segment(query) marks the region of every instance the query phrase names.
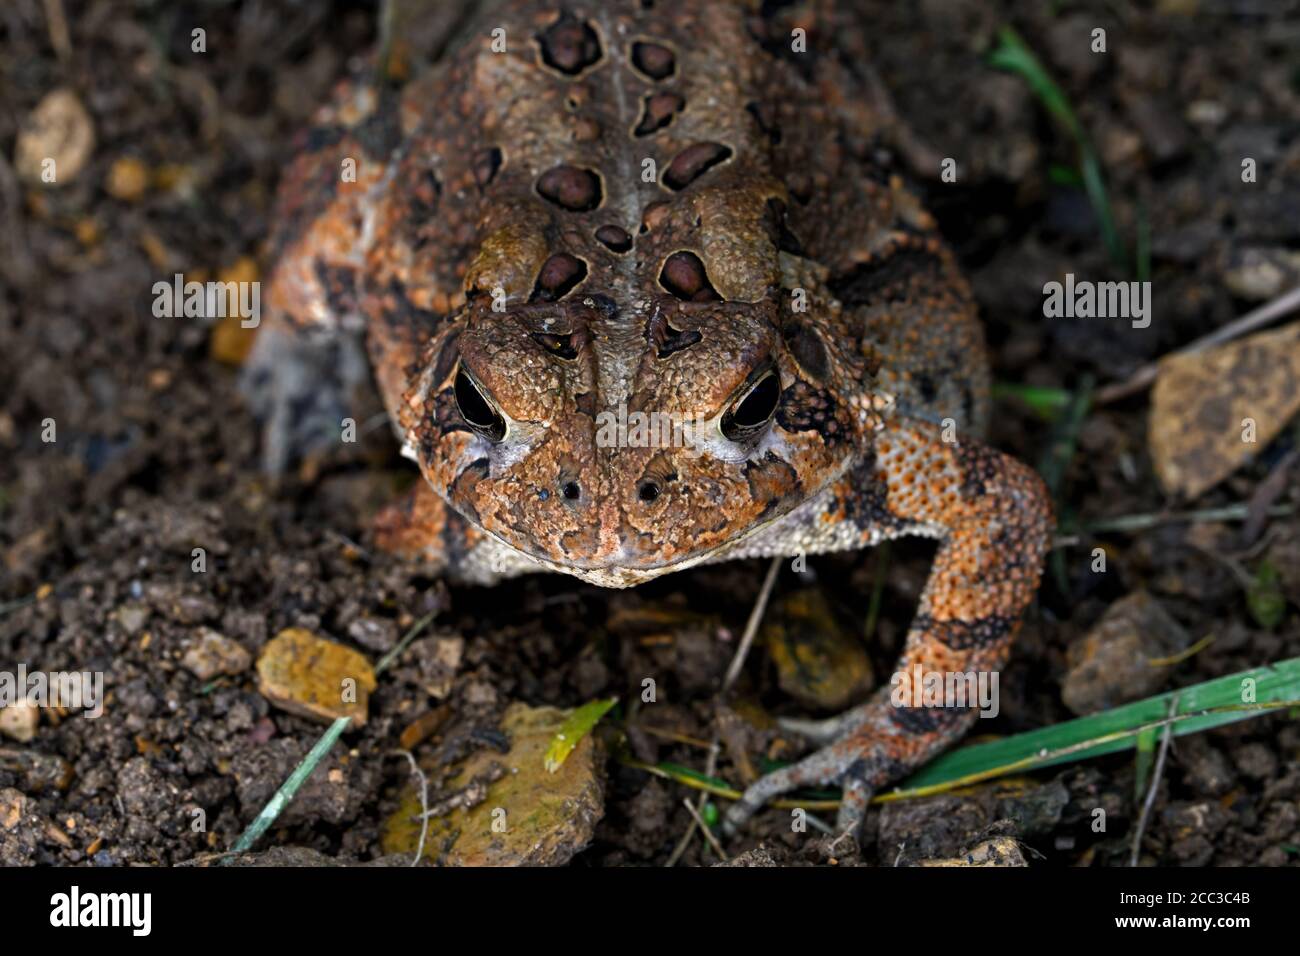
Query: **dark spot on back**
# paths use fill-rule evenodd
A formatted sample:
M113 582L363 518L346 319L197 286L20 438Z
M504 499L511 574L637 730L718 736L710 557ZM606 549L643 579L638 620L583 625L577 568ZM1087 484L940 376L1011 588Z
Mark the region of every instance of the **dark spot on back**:
M732 150L727 146L717 143L697 143L682 150L673 160L663 175L663 183L675 191L683 189L708 170L732 157Z
M587 276L587 264L569 253L558 253L547 259L539 273L529 302L549 302L558 300L573 290Z
M566 209L573 211L589 211L600 205L602 193L599 177L592 171L568 165L562 165L553 168L542 174L537 181L537 191L544 198Z
M595 238L613 252L620 253L626 252L631 248L632 242L631 236L619 226L608 224L598 228L595 233Z
M566 11L560 15L559 19L537 37L543 60L547 65L568 75L576 75L596 64L601 56L601 47L595 31L585 22Z
M634 67L642 73L654 80L663 80L672 75L675 69L675 56L669 48L658 44L643 42L635 42L632 47L631 61Z
M670 256L665 262L659 278L660 285L677 298L689 301L717 301L720 297L709 281L703 262L693 252L679 251Z
M633 133L638 137L647 136L669 125L676 113L683 108L685 101L680 95L669 92L660 92L647 97L644 104L642 117Z

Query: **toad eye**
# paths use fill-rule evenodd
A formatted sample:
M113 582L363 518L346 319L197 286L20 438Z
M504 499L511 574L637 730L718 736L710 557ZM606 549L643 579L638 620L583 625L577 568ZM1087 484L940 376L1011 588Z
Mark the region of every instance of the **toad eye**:
M775 371L770 370L756 381L751 388L734 403L722 417L720 425L723 435L731 441L742 441L753 437L769 424L776 411L780 396L779 379Z
M500 442L506 433L506 421L489 398L485 389L476 382L463 367L458 369L454 384L454 393L458 409L463 418L473 431L493 442Z

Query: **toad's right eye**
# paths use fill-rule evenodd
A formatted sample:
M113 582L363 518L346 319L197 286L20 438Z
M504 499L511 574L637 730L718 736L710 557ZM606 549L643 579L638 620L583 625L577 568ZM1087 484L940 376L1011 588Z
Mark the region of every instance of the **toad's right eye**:
M457 372L454 384L454 392L457 406L463 418L473 431L493 442L499 442L504 438L506 431L506 421L486 391L462 366Z

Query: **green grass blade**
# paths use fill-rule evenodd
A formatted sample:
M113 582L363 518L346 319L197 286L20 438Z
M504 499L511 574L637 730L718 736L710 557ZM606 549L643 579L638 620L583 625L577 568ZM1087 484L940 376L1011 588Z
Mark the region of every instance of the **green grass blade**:
M1023 403L1039 417L1048 422L1054 422L1065 409L1069 407L1074 399L1074 394L1067 390L1056 388L1033 386L1020 383L997 381L992 384L991 394L994 401L1016 400Z
M1023 78L1051 116L1062 126L1075 142L1078 152L1079 175L1095 214L1109 255L1116 265L1127 267L1127 254L1115 223L1100 160L1067 96L1051 77L1038 59L1012 27L1004 25L998 33L999 45L989 54L988 61L994 67L1015 73Z
M1097 216L1104 243L1113 262L1119 265L1127 265L1127 252L1118 232L1108 195L1100 160L1090 143L1085 140L1080 143L1080 165L1086 193Z
M989 62L995 67L1019 74L1024 79L1048 111L1077 142L1086 139L1081 125L1066 95L1046 71L1039 60L1015 30L1008 25L1001 28L998 33L999 45L989 56Z
M959 780L969 782L1096 757L1135 747L1138 735L1172 722L1175 737L1235 722L1295 704L1300 698L1300 657L1277 663L1183 688L1099 713L993 742L965 747L937 759L902 784L905 791L926 788ZM1169 717L1168 706L1175 695L1179 696L1176 713Z

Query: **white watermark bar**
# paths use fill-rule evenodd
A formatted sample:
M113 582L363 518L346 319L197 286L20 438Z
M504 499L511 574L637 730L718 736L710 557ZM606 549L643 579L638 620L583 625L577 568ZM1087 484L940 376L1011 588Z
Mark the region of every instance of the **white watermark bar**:
M151 287L154 297L152 312L155 317L162 318L186 317L213 320L229 317L238 317L242 328L256 328L260 323L260 281L239 282L231 281L186 282L182 273L175 273L171 282L160 280Z
M26 704L33 707L81 710L84 718L91 719L100 717L103 712L103 672L28 671L24 664L19 664L16 671L0 671L0 708Z

